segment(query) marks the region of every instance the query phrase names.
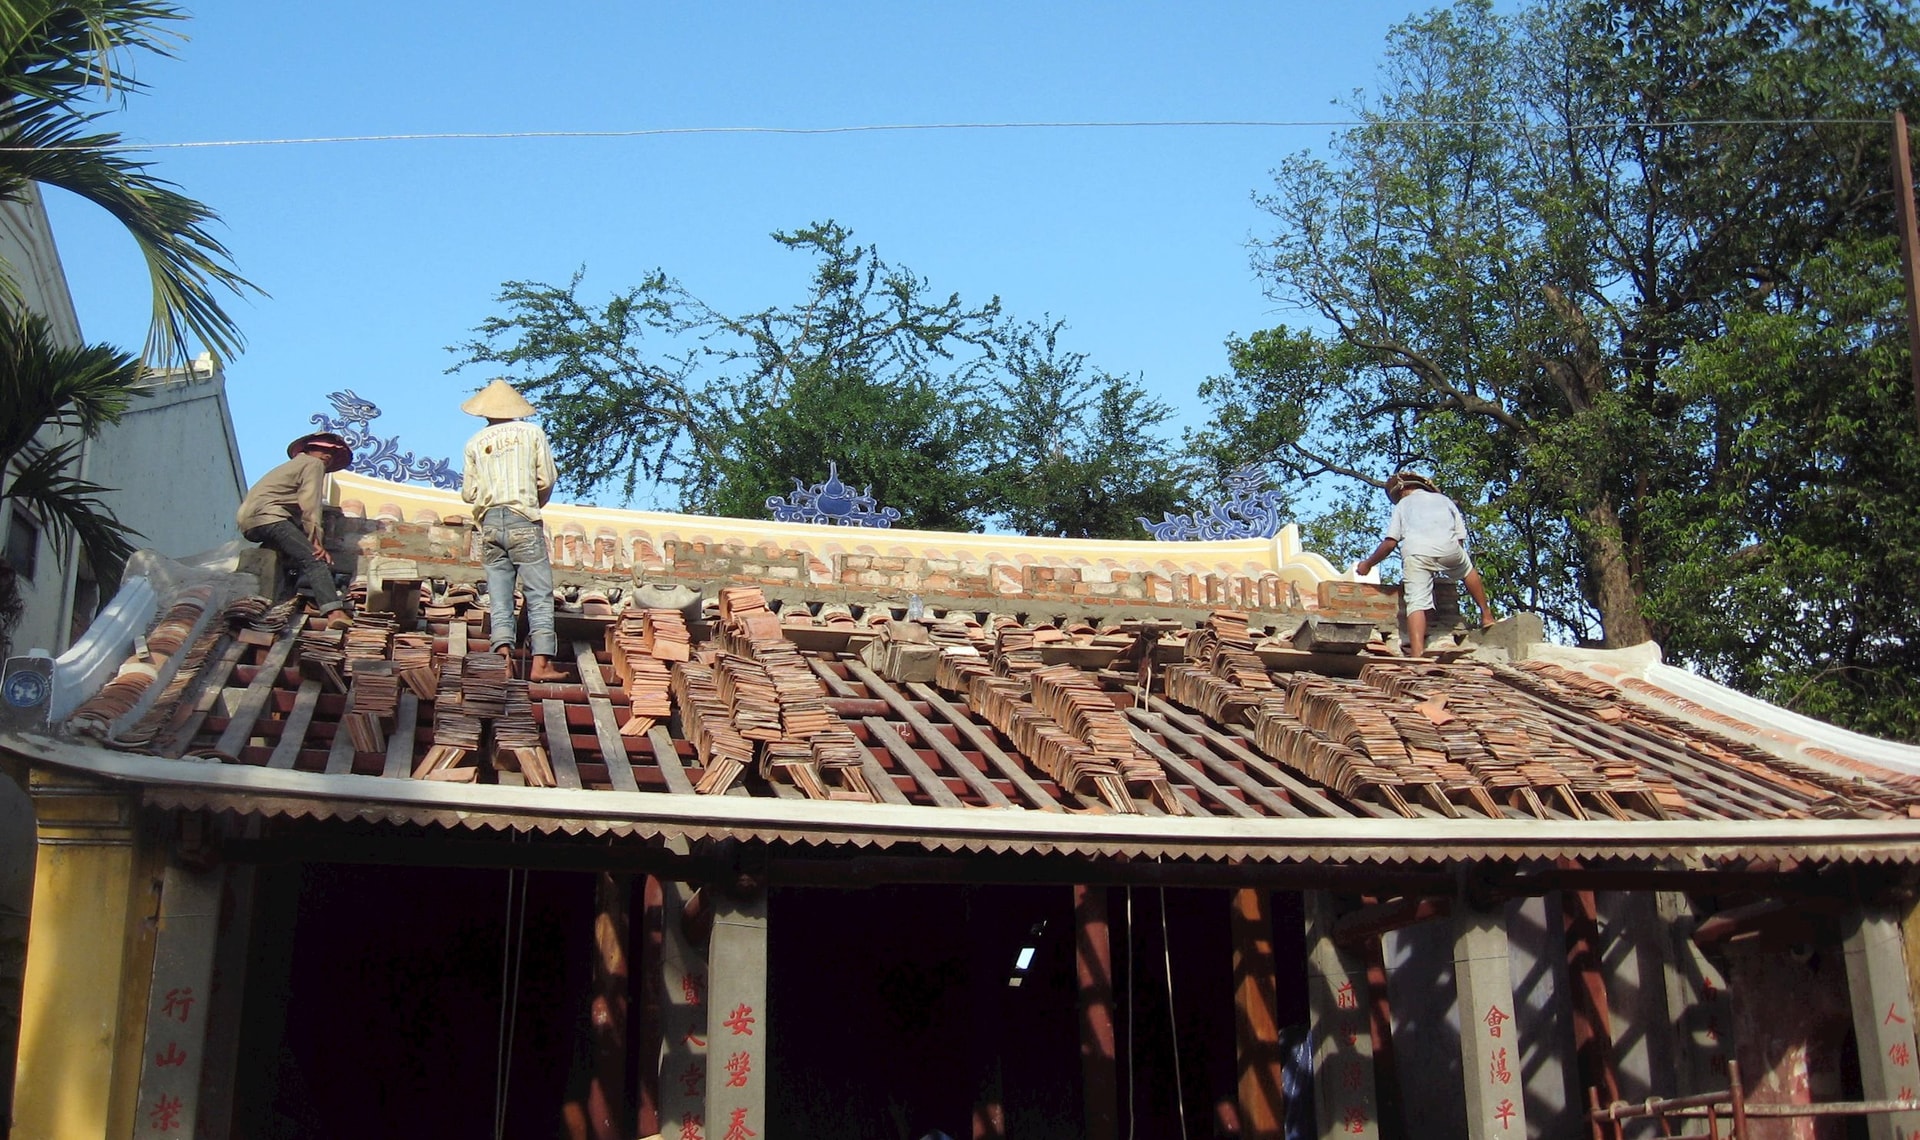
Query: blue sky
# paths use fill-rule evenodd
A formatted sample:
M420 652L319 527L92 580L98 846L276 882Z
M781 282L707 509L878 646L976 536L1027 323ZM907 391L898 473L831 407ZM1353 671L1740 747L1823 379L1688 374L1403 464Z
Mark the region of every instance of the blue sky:
M1250 199L1285 154L1325 146L1331 128L1306 126L872 132L828 135L690 134L633 138L366 142L153 151L154 171L217 210L240 271L270 294L232 303L249 348L227 371L248 476L264 473L335 389L351 388L386 411L374 428L420 454L454 455L477 424L456 409L485 373L445 374L454 345L497 307L491 298L509 278L559 283L585 265L585 297L596 300L660 267L718 309L747 310L797 299L809 265L766 235L830 217L943 291L978 301L997 294L1012 315L1066 319L1065 344L1107 371L1132 375L1196 423L1195 385L1223 368L1225 338L1293 318L1263 297L1245 246L1267 223ZM721 4L444 2L291 4L209 0L193 5L177 60L138 59L137 75L151 87L108 121L132 141L161 143L449 132L633 131L652 128L1150 120L1323 120L1347 117L1337 102L1372 84L1388 27L1430 6L1372 0L1248 3ZM131 244L93 207L53 192L49 209L86 337L133 348L143 343L148 309L144 272Z

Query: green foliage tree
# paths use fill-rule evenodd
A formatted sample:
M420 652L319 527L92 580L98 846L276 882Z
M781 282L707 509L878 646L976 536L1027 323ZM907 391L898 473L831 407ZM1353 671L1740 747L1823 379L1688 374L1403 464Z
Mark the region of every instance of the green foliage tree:
M968 530L993 520L1042 533L1137 534L1127 503L1149 506L1167 493L1143 491L1172 469L1165 442L1148 435L1168 414L1133 384L1085 369L1084 358L1059 351L1051 328L1004 322L997 299L978 306L935 293L924 279L886 262L835 222L772 235L782 246L814 259L808 291L799 302L736 315L717 311L660 271L596 307L580 299L580 274L563 286L509 281L496 299L507 311L476 326L476 338L450 349L461 357L450 371L485 365L500 367L540 408L564 482L579 495L609 487L630 500L643 482L670 485L687 511L766 518L768 499L825 478L832 459L842 480L901 512L903 527ZM1060 436L1052 451L1038 415Z
M1065 322L1010 324L1001 331L1002 373L996 380L988 480L1003 523L1017 533L1071 538L1138 537L1140 517L1157 518L1185 504L1192 488L1189 473L1167 438L1154 430L1172 419L1172 410L1134 382L1088 367L1086 354L1067 351L1058 343Z
M1658 635L1683 660L1705 654L1705 629L1648 600L1657 580L1702 555L1697 541L1664 505L1727 485L1744 423L1728 389L1680 382L1683 360L1751 318L1815 314L1814 267L1843 242L1891 231L1887 186L1888 129L1878 125L1920 87L1920 31L1907 7L1870 0L1654 0L1626 5L1590 0L1547 0L1508 16L1477 0L1413 18L1391 34L1380 89L1325 157L1299 154L1283 163L1262 203L1277 225L1254 256L1274 298L1313 314L1311 328L1277 329L1235 345L1234 374L1210 385L1216 449L1236 447L1226 428L1253 425L1245 447L1300 481L1331 472L1376 482L1398 463L1429 464L1469 512L1482 560L1506 601L1540 608L1558 628L1624 646ZM1745 509L1730 525L1761 543L1780 520ZM1723 611L1716 619L1729 631L1752 615Z

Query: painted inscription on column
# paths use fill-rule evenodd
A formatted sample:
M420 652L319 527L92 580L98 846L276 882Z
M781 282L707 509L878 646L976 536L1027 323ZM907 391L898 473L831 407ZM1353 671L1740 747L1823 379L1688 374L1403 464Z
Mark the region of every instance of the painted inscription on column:
M661 1135L669 1140L707 1140L709 1134L706 1109L709 987L706 957L687 941L680 921L692 892L685 883L663 881L661 1045L659 1081Z
M195 1130L212 976L222 873L192 872L169 866L163 881L152 980L146 1019L134 1135L138 1138L192 1136Z
M1898 920L1889 909L1867 908L1858 929L1844 941L1844 949L1855 1032L1859 1045L1862 1086L1866 1099L1916 1100L1920 1089L1920 1057L1916 1057L1914 1014L1905 966L1903 940ZM1875 1139L1920 1135L1920 1110L1869 1119L1869 1131Z
M1315 1100L1319 1136L1324 1140L1339 1137L1379 1137L1375 1072L1370 1023L1370 1002L1363 961L1356 955L1338 948L1331 936L1334 916L1332 902L1324 892L1306 892L1305 901L1308 978Z
M1511 984L1508 943L1502 915L1470 912L1455 913L1454 961L1468 1135L1479 1140L1521 1140L1528 1135L1520 1070L1521 1047Z
M765 1063L768 1028L766 1016L766 913L764 896L745 902L718 896L710 952L711 1008L706 1093L710 1140L751 1140L765 1132Z

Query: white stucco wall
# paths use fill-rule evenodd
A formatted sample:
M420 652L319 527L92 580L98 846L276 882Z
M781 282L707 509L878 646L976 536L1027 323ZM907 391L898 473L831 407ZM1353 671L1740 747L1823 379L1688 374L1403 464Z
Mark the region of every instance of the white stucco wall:
M192 369L157 374L149 398L137 400L121 423L106 430L89 448L85 476L114 491L105 498L120 520L143 534L136 544L172 558L183 558L236 539L234 516L247 488L226 401L223 375L202 360Z

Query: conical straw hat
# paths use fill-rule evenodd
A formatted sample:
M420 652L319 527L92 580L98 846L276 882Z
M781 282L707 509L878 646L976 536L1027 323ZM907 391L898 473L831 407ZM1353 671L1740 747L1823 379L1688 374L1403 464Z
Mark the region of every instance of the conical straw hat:
M462 411L468 414L489 419L521 419L535 414L536 409L511 386L502 379L495 379L483 390L460 405Z

